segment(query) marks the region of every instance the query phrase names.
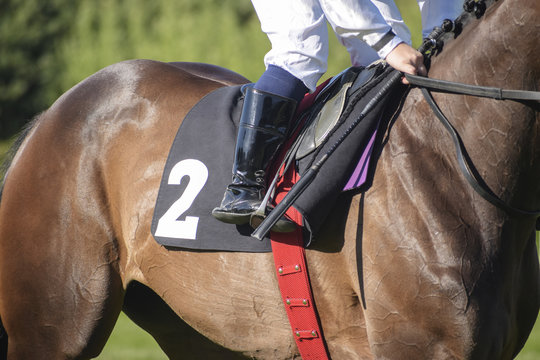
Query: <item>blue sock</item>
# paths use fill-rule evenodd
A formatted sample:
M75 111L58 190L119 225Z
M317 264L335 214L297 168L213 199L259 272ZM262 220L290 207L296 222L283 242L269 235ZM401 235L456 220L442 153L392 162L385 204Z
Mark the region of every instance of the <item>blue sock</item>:
M269 65L267 69L255 84L253 88L263 91L293 99L299 103L308 91L308 89L303 82L295 77L287 71L277 66Z

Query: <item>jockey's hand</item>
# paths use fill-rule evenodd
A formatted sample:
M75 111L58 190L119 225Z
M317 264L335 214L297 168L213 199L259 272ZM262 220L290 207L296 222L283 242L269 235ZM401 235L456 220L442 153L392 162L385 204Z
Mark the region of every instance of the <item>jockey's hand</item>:
M387 55L386 60L389 65L401 72L414 75L420 75L424 76L428 74L423 62L424 59L421 53L406 43L400 43ZM401 81L405 84L409 83L404 76Z

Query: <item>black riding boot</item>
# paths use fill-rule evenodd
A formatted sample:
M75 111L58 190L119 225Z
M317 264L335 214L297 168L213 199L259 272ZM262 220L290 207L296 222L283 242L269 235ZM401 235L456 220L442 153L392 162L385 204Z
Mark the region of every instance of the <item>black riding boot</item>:
M262 202L266 190L265 177L274 157L284 140L296 106L296 100L283 97L255 89L250 86L245 88L245 97L239 127L234 158L232 183L227 187L221 205L212 211L212 215L217 219L223 222L235 224L244 224L249 223L251 215L258 209ZM294 223L284 220L273 230L284 231L294 231ZM285 225L283 221L290 223Z

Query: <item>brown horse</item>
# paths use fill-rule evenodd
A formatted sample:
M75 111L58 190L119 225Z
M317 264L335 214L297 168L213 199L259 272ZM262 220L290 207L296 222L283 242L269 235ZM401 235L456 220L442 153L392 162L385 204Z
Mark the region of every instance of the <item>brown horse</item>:
M28 128L6 174L0 208L0 313L7 338L8 359L59 359L96 357L101 351L122 309L153 336L170 358L235 358L288 359L299 357L277 287L271 254L170 251L158 245L150 234L151 217L166 156L180 120L202 96L224 85L247 82L244 78L221 68L198 64L167 64L150 61L128 61L105 68L67 92ZM540 304L539 267L534 237L535 219L512 217L479 197L459 172L451 141L417 90L411 90L400 115L389 130L371 189L364 194L341 196L318 241L306 253L316 303L329 351L333 359L385 358L412 359L510 359L520 351L535 321ZM540 147L539 108L536 104L439 94L434 97L460 133L474 163L487 184L510 205L532 210L540 208ZM432 64L431 77L490 86L534 90L540 88L540 3L536 0L498 0L481 20L473 20ZM361 249L361 275L358 279L356 255Z

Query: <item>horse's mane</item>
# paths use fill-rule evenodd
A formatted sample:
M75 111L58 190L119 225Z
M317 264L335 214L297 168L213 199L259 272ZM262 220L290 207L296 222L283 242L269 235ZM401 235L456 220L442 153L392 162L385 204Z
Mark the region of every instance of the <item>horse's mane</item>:
M452 19L462 27L462 30L472 21L478 18L474 12L468 12L464 10L458 17L457 19ZM446 43L457 36L452 33L448 33L443 35L441 40ZM504 0L484 0L483 2L488 10L494 3L499 2ZM464 0L464 5L467 1L471 0Z
M30 132L38 122L40 115L38 115L32 120L27 123L22 129L19 133L16 139L6 154L4 159L0 167L0 175L2 179L0 186L0 201L1 201L4 184L6 175L9 169L16 154L24 141Z

